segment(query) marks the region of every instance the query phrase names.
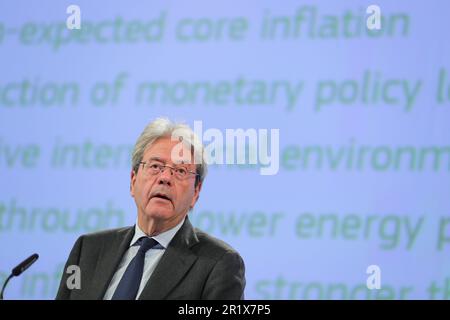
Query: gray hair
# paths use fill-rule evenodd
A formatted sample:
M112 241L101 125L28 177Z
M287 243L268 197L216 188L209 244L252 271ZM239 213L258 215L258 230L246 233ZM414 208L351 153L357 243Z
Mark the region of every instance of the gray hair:
M204 154L204 148L202 143L189 126L183 123L175 123L166 118L157 118L146 126L137 140L132 153L132 168L135 173L137 173L145 151L148 148L157 140L164 137L173 137L174 135L186 145L190 147L193 153L196 165L196 172L198 175L195 181L195 186L203 182L207 172L207 163Z

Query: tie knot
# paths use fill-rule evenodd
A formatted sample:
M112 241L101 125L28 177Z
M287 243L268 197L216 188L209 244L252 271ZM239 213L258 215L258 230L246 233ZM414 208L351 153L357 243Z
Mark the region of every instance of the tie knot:
M158 244L158 240L157 242L155 239L147 237L141 237L137 242L138 245L140 245L139 251L138 252L142 253L146 253L147 251L153 247Z

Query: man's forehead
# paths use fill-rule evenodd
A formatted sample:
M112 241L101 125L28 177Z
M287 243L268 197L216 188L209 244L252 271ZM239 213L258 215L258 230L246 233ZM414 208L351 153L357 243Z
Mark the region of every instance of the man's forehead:
M173 140L169 137L162 137L164 138L159 138L152 143L152 144L147 146L145 152L147 152L150 150L159 150L162 152L169 152L169 153L175 148L180 149L180 146L181 147L187 151L191 149L189 144L183 141L184 142L177 140Z
M183 164L193 164L192 160L188 158L186 159L182 158L174 159L170 159L170 157L159 156L157 155L151 155L151 153L145 161L153 161L160 162L166 164L166 163Z
M150 146L145 150L144 155L144 161L154 160L166 163L171 162L177 164L193 164L194 162L193 155L190 149L186 144L179 141L174 141L169 137L165 137L157 140Z

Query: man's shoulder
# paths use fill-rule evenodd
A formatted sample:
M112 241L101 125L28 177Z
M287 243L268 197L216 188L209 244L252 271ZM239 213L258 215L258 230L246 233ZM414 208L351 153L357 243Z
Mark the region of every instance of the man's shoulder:
M196 235L199 241L197 246L193 247L200 253L214 259L220 259L223 255L227 254L239 255L239 253L229 244L224 241L205 232L197 228L194 228L195 235Z
M124 235L128 232L134 227L132 226L126 226L128 227L123 227L98 231L93 232L85 234L84 234L79 238L86 241L102 241L111 239L119 235Z

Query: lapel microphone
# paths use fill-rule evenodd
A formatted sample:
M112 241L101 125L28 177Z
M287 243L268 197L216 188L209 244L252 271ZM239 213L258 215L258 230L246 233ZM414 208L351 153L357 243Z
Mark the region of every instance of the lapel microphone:
M11 273L4 283L2 289L0 293L0 300L3 300L3 294L7 284L11 278L15 276L19 276L21 274L27 269L39 258L38 254L35 253L23 261L13 269Z

